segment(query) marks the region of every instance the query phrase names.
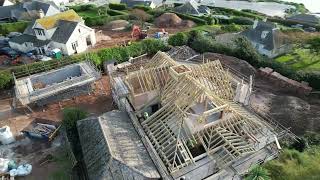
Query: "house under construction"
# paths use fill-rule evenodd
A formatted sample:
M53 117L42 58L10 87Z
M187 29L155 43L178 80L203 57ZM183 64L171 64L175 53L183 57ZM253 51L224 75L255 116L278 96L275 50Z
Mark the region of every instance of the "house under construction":
M239 103L239 96L243 96L244 102L250 96L251 86L234 86L232 76L222 66L218 60L201 64L187 63L173 60L170 56L160 51L149 61L137 60L117 65L109 64L107 67L112 87L112 93L114 100L122 112L127 112L132 124L142 143L147 154L142 157L151 159L162 179L188 179L192 180L203 179L238 179L254 165L274 158L280 148L278 139L283 133ZM119 179L130 179L127 168L115 169L111 162L98 167L92 168L102 157L96 158L92 157L94 147L99 146L92 141L89 147L86 142L92 138L89 132L79 134L85 161L88 169L96 169L88 173L91 179L102 179L106 177L122 177ZM109 132L111 128L104 123L94 125L104 134L103 138L111 152L107 156L117 156L119 149L112 153L114 143L123 146L121 139L113 140ZM98 118L102 122L112 122L121 121L121 119L113 119L109 116L104 115ZM127 164L138 164L152 168L137 157L133 162L132 158ZM91 121L87 119L78 124L78 128L85 130L84 124ZM142 176L142 179L158 179L157 174L151 177ZM125 142L131 141L135 141L132 136L128 136ZM128 133L133 131L122 129ZM136 147L141 149L141 144Z
M74 97L91 91L91 85L94 81L98 80L101 76L99 71L90 62L86 61L87 62L82 62L65 66L65 67L31 75L23 77L17 78L19 79L14 78L15 86L15 97L23 106L27 106L31 104L44 105L51 102L57 101L68 98Z

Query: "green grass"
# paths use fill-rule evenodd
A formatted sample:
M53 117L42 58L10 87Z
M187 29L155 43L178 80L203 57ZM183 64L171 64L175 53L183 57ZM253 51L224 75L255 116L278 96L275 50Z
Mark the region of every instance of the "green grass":
M54 156L53 161L53 162L58 164L59 165L59 169L52 172L49 176L49 180L70 180L70 176L72 172L72 166L71 162L67 156L67 152L65 151L64 151Z
M97 11L93 10L89 10L85 11L81 11L77 13L82 17L97 17L98 15Z
M295 49L293 53L278 57L275 60L281 63L283 63L289 66L295 70L312 71L316 71L320 70L320 56L317 56L317 55L310 52L311 51L307 49L303 49L297 48L299 49Z
M319 146L315 146L302 152L299 152L294 150L290 150L286 149L281 153L279 158L275 160L267 162L264 166L269 172L272 180L320 180L320 150Z

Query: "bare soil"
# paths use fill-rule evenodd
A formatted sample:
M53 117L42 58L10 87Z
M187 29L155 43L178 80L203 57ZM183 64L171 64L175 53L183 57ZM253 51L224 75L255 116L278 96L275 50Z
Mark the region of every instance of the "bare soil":
M11 105L12 101L12 97L9 96L10 91L6 92L1 92L0 107L0 127L8 125L16 138L16 142L9 145L0 145L0 157L2 157L16 160L18 164L21 163L28 163L33 166L32 173L28 176L17 178L15 179L32 180L39 180L48 179L51 174L61 168L61 163L57 162L51 162L40 165L40 161L50 154L54 156L60 156L61 144L65 139L60 135L55 138L52 143L36 140L31 140L23 136L20 132L23 129L36 118L42 118L57 121L62 121L62 109L68 107L77 107L83 109L92 115L99 115L110 110L114 109L109 83L109 78L104 75L100 81L95 82L94 87L94 91L90 94L81 96L55 103L50 104L44 107L31 107L34 112L30 112L25 108L21 108L14 110Z
M108 40L104 40L98 41L96 45L90 50L93 51L103 48L118 46L125 45L127 42L132 41L139 41L136 39L132 39L131 34L131 30L127 30L115 31L111 30L106 27L102 26L98 27L94 27L97 31L101 31L102 34L110 37L112 39ZM165 31L169 33L169 35L174 34L178 32L185 31L191 28L189 27L177 27L175 28L165 28ZM159 28L153 27L147 30L148 37L154 37L155 33L157 32L161 32L163 28Z
M250 101L251 106L258 111L270 116L275 120L286 127L291 127L291 131L298 135L303 135L307 131L311 131L320 132L320 100L319 96L312 95L306 96L302 96L291 92L283 88L278 87L268 79L259 75L255 69L255 68L245 61L237 58L223 55L219 54L209 53L208 58L210 55L212 59L219 59L223 63L247 76L254 75L254 89Z

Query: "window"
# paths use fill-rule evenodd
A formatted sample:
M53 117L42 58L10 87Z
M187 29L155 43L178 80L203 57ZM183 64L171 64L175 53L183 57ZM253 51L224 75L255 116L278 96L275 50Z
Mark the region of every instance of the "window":
M81 31L82 30L78 29L79 33L81 33Z
M36 29L35 27L35 30L36 34L41 36L45 36L45 33L43 29Z
M72 45L72 49L76 51L76 47L78 47L78 45L77 41L74 42L70 45Z

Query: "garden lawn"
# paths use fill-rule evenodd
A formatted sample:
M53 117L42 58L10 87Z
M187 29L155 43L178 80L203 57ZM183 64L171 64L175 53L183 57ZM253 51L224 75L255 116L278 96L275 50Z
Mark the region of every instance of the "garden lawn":
M295 70L310 71L319 71L320 69L320 56L317 55L310 52L310 50L306 49L302 49L298 48L300 49L295 49L293 53L282 56L279 57L275 59L278 62L283 63L289 66Z

